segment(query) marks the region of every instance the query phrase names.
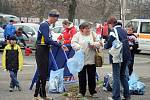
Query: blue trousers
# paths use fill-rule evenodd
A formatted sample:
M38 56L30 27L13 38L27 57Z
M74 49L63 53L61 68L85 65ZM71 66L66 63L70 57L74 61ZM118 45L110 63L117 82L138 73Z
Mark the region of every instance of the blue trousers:
M112 98L115 100L121 100L120 91L120 83L121 83L124 89L123 92L123 96L126 98L130 96L129 92L129 88L127 76L125 72L126 72L127 62L121 62L123 63L118 64L120 63L114 63L112 64L113 76L113 81L112 96L113 94Z
M10 88L14 88L15 86L18 87L19 85L19 83L17 77L17 71L9 71L11 80L10 84Z

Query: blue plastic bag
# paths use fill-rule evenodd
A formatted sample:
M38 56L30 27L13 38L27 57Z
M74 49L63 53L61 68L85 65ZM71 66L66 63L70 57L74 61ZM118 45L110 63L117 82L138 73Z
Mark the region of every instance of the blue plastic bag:
M138 76L134 73L132 73L132 74L129 81L128 80L129 86L130 94L135 95L143 95L145 91L145 84L139 81L139 80Z
M72 73L73 75L77 75L79 71L80 72L83 68L84 64L84 52L81 48L80 50L76 51L74 56L71 58L67 60L67 66L71 74Z
M64 92L64 87L63 78L64 68L60 68L62 69L59 69L55 71L51 70L50 74L49 85L49 92L56 93L60 93Z

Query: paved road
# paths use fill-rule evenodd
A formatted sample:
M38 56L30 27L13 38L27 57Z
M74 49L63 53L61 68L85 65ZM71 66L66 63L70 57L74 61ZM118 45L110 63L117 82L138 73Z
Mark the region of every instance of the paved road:
M18 78L20 82L22 87L22 91L21 92L17 91L11 93L7 90L9 90L9 82L10 80L8 72L4 72L0 67L0 100L32 100L34 91L34 87L33 90L29 90L29 87L36 68L35 66L35 62L34 55L28 57L24 57L24 67L22 72L19 72ZM135 71L139 76L141 81L145 83L146 85L146 90L145 95L141 96L132 96L132 99L130 100L150 100L150 65L150 56L148 55L136 55L135 61L135 65L134 67ZM101 80L102 80L105 73L110 72L111 72L111 65L108 64L107 55L105 55L105 64L102 68L98 68L97 71L99 74ZM110 96L110 93L103 92L101 88L98 93L99 93L99 98L92 98L88 97L83 100L107 100L107 96ZM52 96L54 99L55 100L78 100L75 98L69 98L69 99L64 97L60 94L48 94L48 96ZM0 52L0 56L1 58L1 54ZM1 62L0 65L1 67ZM47 87L48 89L48 86Z

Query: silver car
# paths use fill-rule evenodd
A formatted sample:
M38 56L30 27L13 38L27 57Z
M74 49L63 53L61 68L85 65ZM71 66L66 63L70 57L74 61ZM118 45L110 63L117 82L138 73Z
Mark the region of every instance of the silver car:
M27 34L29 38L27 38L23 33L23 37L27 45L28 46L32 48L35 48L36 38L37 40L37 35L39 27L39 24L29 23L18 23L13 25L17 28L15 29L17 29L21 27L22 29L23 27L23 31ZM21 46L24 44L20 44Z
M4 48L6 44L4 36L4 31L0 26L0 48Z

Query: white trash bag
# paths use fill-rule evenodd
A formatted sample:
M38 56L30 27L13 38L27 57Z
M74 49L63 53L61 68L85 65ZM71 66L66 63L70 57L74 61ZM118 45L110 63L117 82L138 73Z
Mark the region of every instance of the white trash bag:
M67 60L67 66L71 74L72 73L73 75L77 75L79 71L80 72L83 68L84 64L84 52L81 48L80 50L76 51L73 57Z
M60 93L64 92L64 87L63 80L64 68L60 68L62 69L59 69L55 71L51 70L50 74L49 85L49 92L54 93Z

